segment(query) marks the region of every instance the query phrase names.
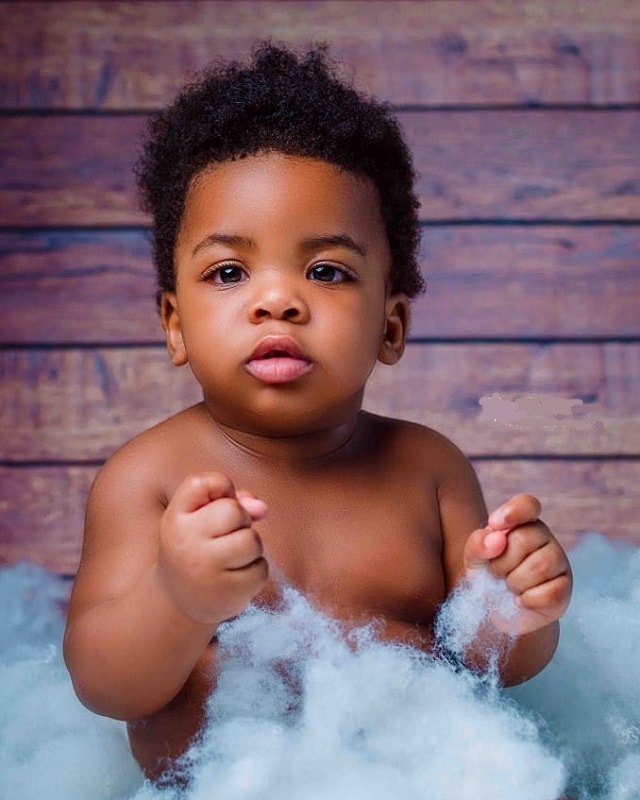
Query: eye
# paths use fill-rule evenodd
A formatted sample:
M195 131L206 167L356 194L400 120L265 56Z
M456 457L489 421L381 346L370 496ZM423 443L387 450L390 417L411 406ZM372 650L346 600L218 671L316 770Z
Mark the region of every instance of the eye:
M313 266L309 271L308 275L311 280L326 283L336 283L351 282L355 280L354 276L345 269L328 263L321 263Z
M234 264L223 264L207 272L203 277L205 281L220 285L230 285L242 282L243 280L247 279L248 275L244 269L238 265Z

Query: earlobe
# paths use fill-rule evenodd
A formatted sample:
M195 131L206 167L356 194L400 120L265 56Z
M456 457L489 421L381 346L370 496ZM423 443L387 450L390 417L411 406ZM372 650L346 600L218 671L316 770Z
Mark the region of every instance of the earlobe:
M168 352L174 365L179 366L185 365L188 361L182 333L177 304L177 299L175 293L171 292L164 292L161 297L160 304L160 312L161 322L165 333Z
M409 302L405 294L394 294L387 298L385 309L385 328L378 356L380 362L387 365L393 365L400 359L404 351L409 322Z

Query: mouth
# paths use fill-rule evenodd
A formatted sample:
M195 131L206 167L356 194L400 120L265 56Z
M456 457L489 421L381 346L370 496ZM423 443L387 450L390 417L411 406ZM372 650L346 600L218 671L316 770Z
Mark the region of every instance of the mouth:
M267 336L260 341L253 351L246 363L247 370L254 377L264 383L273 384L289 383L303 376L313 369L313 361L305 355L299 345L293 338L286 336Z

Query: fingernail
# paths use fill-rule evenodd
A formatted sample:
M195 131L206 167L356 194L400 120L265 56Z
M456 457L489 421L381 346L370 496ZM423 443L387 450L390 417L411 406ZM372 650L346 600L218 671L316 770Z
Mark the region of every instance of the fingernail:
M504 511L498 511L493 513L489 516L488 523L491 528L497 529L505 527L506 523L507 513Z

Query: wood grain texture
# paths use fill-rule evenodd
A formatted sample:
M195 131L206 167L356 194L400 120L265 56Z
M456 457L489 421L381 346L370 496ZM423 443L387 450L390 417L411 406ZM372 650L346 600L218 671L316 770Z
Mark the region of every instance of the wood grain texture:
M90 486L96 471L96 467L63 465L52 468L12 468L0 467L0 565L7 565L25 559L38 563L53 572L70 575L75 574L80 556L85 505Z
M490 111L411 113L399 115L419 173L418 190L422 206L421 215L424 220L459 219L533 219L576 220L638 219L640 210L640 176L637 153L640 136L640 110L596 111L538 110L534 112L494 110Z
M640 4L635 0L397 0L228 0L124 2L0 2L0 364L0 565L27 556L58 572L74 574L79 554L84 503L97 464L136 433L200 398L200 390L188 371L172 369L161 342L144 216L138 209L132 170L147 113L169 103L179 87L213 58L244 57L257 39L272 37L300 47L324 38L357 86L395 104L416 163L424 229L422 261L429 292L415 302L410 345L398 366L374 371L364 405L376 411L432 425L456 441L475 461L491 507L517 491L538 493L545 505L545 518L568 546L590 529L640 543L640 159Z
M640 461L543 461L526 460L502 461L484 461L475 464L489 508L494 508L505 499L523 490L539 497L543 505L543 518L566 547L571 548L583 534L597 530L614 540L621 539L640 545L640 493L636 490L640 479Z
M522 226L497 227L441 225L423 229L422 263L429 290L413 303L411 337L443 340L460 337L503 339L640 337L640 226ZM0 343L21 344L149 343L163 341L155 306L155 287L147 234L144 230L85 231L51 231L0 232Z
M144 230L127 230L105 231L79 230L16 232L0 232L0 343L74 343L161 342L163 337L155 302L155 283L147 234Z
M490 508L523 489L537 493L543 502L545 519L565 546L572 547L585 532L597 530L612 538L640 544L640 495L637 490L640 479L640 461L623 462L609 461L538 461L485 461L475 464ZM8 565L27 557L54 572L75 575L81 548L84 507L88 491L96 471L96 467L59 465L52 467L0 467L0 565Z
M640 110L562 111L487 110L470 112L462 111L404 112L398 115L414 155L418 176L417 191L422 204L421 217L428 221L457 220L640 220L640 179L638 153L640 134ZM0 135L0 158L6 167L0 175L0 208L4 226L145 225L147 219L137 207L132 170L144 121L143 116L107 116L48 116L41 118L10 116L4 119Z
M571 0L510 2L506 0L445 0L389 2L385 0L330 0L322 2L282 1L166 2L2 2L0 104L6 108L126 109L153 108L166 104L181 84L215 57L243 58L256 40L269 37L303 47L311 41L328 40L333 53L362 87L397 104L447 105L538 104L610 104L637 103L640 99L640 9L634 0L582 0L578 3Z
M364 405L371 410L428 424L450 437L470 455L616 454L640 456L640 344L529 345L520 344L411 345L397 366L377 369L370 382ZM0 460L16 462L87 460L102 459L139 432L200 399L200 390L188 369L174 369L162 348L144 348L19 350L0 352L0 425L4 431ZM531 395L540 401L539 405L516 404L516 398ZM480 404L480 399L493 397L495 402Z
M365 406L378 413L415 421L436 428L454 441L470 456L513 455L640 455L640 344L471 344L456 345L411 345L399 363L393 368L379 366L370 380L365 397Z

